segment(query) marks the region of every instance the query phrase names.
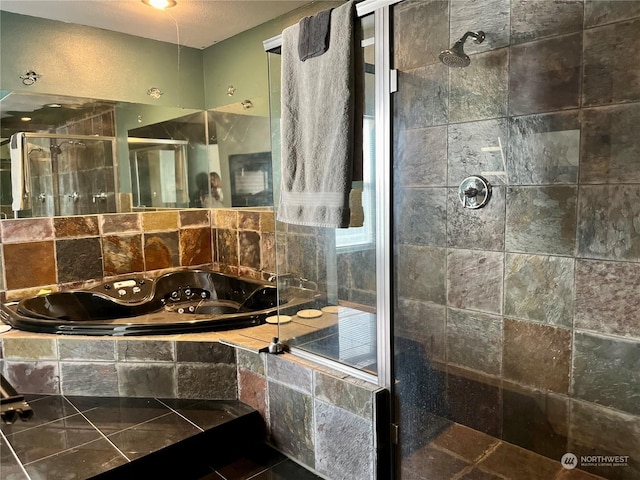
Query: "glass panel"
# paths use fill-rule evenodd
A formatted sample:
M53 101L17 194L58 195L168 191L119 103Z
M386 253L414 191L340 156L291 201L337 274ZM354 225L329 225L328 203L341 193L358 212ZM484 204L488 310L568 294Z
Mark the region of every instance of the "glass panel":
M287 296L298 294L311 295L314 300L291 311L280 311L292 318L290 322L280 324L280 338L292 348L317 355L372 374L377 373L376 307L376 277L375 212L373 171L375 163L374 140L374 32L373 15L361 19L363 35L362 50L365 61L364 71L365 93L363 122L364 136L363 181L354 182L353 187L362 198L364 226L345 229L321 228L276 223L276 237L278 284L280 295ZM274 157L273 175L276 187L275 196L278 205L280 178L280 55L269 54L271 97L272 149Z
M621 2L407 1L393 7L393 63L399 71L399 90L394 96L394 248L395 266L394 325L396 401L401 443L399 477L404 479L497 478L517 479L532 478L640 478L640 402L638 300L640 233L631 220L640 217L640 174L638 168L640 104L639 90L620 80L628 74L640 75L638 61L624 56L612 61L609 53L628 35L640 39L638 15L617 5ZM468 176L481 176L492 185L491 197L483 208L469 208L484 187L474 181L458 187ZM617 455L606 461L597 456Z

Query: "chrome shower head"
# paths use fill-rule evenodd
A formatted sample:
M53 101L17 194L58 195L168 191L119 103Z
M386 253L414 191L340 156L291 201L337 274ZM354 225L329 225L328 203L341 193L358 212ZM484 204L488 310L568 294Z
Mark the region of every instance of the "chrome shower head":
M482 43L485 38L485 34L482 30L477 32L466 32L463 37L454 44L450 49L442 51L439 56L439 60L448 67L458 68L467 67L470 63L470 58L464 51L464 44L467 38L470 36L474 37L474 42L478 44Z

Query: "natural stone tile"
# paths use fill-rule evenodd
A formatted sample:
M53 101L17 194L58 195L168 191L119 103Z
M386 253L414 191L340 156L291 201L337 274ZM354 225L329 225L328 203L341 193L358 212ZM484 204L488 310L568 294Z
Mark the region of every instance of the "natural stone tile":
M640 103L628 105L619 105L609 107L582 109L582 142L580 166L580 182L597 184L606 183L640 183L640 172L637 166L637 160L640 155L640 143L636 135L637 126L640 121Z
M103 237L102 242L104 272L106 276L121 274L139 272L144 271L144 262L142 240L142 234L135 235L108 235Z
M118 374L118 388L119 396L143 397L176 398L177 393L175 375L175 364L132 363L117 363L116 366Z
M447 416L453 421L467 426L475 430L497 438L501 435L502 419L501 389L494 384L493 378L482 374L469 375L470 371L457 372L449 367L447 377L447 407ZM465 376L456 375L462 372Z
M569 470L565 469L558 474L554 480L604 480L604 478L599 476L593 475L584 471L579 469Z
M62 283L92 279L99 279L103 278L102 249L100 238L84 238L80 239L59 240L55 242L58 277L58 281Z
M464 208L460 200L458 188L449 188L447 204L447 247L454 248L477 249L499 251L504 250L505 215L505 187L492 187L492 194L487 204L479 209Z
M521 388L515 385L505 385L502 398L503 402L503 417L502 440L550 458L559 460L567 451L569 401L567 397L559 395Z
M575 255L577 188L572 186L552 186L550 187L507 187L506 231L505 236L507 250L513 252L557 254L562 255Z
M447 255L447 305L454 307L476 310L491 313L502 313L503 277L504 254L500 252L492 252L473 250L466 250L450 249Z
M261 215L260 212L248 211L242 211L242 210L238 212L238 230L245 230L260 231L260 219Z
M501 117L507 115L508 101L508 64L509 48L503 48L471 56L471 64L464 68L451 68L449 74L449 122L464 122ZM466 44L473 45L473 41Z
M448 37L448 7L447 2L435 1L406 1L394 8L394 24L398 27L393 29L394 33L393 41L394 47L394 68L405 70L437 63L439 54L449 42Z
M315 444L316 451L315 460L315 469L320 473L326 475L330 478L341 478L347 471L354 479L374 478L374 435L372 422L338 407L321 402L315 400L314 404L315 432L316 437Z
M238 227L238 211L229 209L214 209L215 220L215 224L216 228L221 229L229 229L236 230Z
M562 468L559 462L547 458L519 447L511 445L507 443L501 442L495 450L494 450L477 465L490 472L499 474L506 478L527 478L539 480L552 479L559 473Z
M560 326L571 328L574 308L574 260L570 258L511 254L506 254L505 289L505 301L504 314L510 316Z
M187 210L181 210L179 213L179 219L180 227L184 228L187 227L210 227L209 210L203 209L200 210L196 209L191 209Z
M99 236L99 230L98 217L93 215L88 215L86 216L54 217L53 219L53 223L56 239L74 237L82 237Z
M580 187L580 192L578 232L578 255L587 258L634 261L640 261L640 185L604 185L602 186L590 186Z
M636 415L640 414L640 355L640 341L611 337L604 337L576 331L574 343L573 378L573 392L576 397L588 401L615 408Z
M509 137L509 155L507 161L508 181L510 185L528 185L573 184L577 183L580 154L581 129L579 111L558 112L510 118L509 123L510 130Z
M56 339L52 338L4 338L3 343L3 350L4 358L9 359L27 359L32 360L57 359Z
M584 6L582 0L570 0L561 2L527 1L512 1L511 18L511 44L518 44L528 42L546 37L560 35L582 31Z
M260 269L265 272L275 273L277 269L276 256L277 253L276 248L276 235L273 233L268 233L262 232L260 235L260 256L261 262Z
M97 360L116 361L115 346L115 340L89 339L59 338L57 341L60 360Z
M177 397L191 399L230 400L237 398L237 374L235 364L226 364L216 363L214 364L177 364Z
M131 213L127 214L111 214L99 215L99 221L101 225L101 230L103 235L112 234L118 234L128 232L142 232L142 228L141 215L137 213Z
M256 409L268 423L268 412L266 404L267 398L267 382L265 377L257 374L252 371L242 368L238 368L238 399L242 402Z
M8 244L2 244L5 273L6 289L11 290L44 285L48 285L57 283L55 259L55 249L53 241L43 241L41 242L35 242Z
M231 364L235 364L235 350L231 347L220 343L216 341L212 342L199 341L195 342L187 341L179 341L175 343L176 353L176 358L177 362L221 363Z
M466 426L455 423L453 423L437 435L433 441L433 444L451 452L468 461L474 463L486 452L500 440L472 429Z
M319 235L314 234L313 236L306 236L301 235L289 236L286 248L287 259L286 264L289 267L288 272L295 273L304 278L314 281L318 279L318 256L323 254L324 249L318 249ZM323 248L328 248L325 243Z
M527 386L567 394L569 387L569 380L571 361L571 330L509 319L505 319L504 324L503 374L505 378L513 380Z
M580 80L581 69L582 33L575 33L517 45L511 46L509 73L509 114L514 115L521 115L573 108L579 107Z
M30 242L46 240L52 240L54 236L53 222L52 218L34 218L30 219L7 219L1 223L2 243Z
M448 185L457 188L466 177L473 175L484 174L493 185L505 184L505 175L489 175L483 172L505 172L506 168L505 160L508 156L508 126L506 118L496 119L449 125L448 130Z
M448 69L439 63L405 71L401 70L398 73L398 91L395 95L394 108L394 127L400 130L414 128L423 128L447 123L448 101Z
M314 371L314 397L335 406L353 413L370 421L371 421L373 413L373 392L368 388L364 388L346 380L327 375L318 371Z
M396 242L400 243L416 245L445 246L446 240L446 188L402 188L396 189L394 207L396 222L395 228Z
M264 234L265 232L274 233L275 231L275 216L273 210L263 211L259 212L260 221L259 230Z
M400 187L421 186L441 186L446 185L447 177L447 126L438 126L401 131L397 133L397 138L394 142L394 180L396 185ZM424 167L429 164L429 168Z
M445 356L445 327L446 309L443 305L438 305L428 302L415 301L399 296L397 300L398 305L394 312L394 330L395 334L409 338L421 343L424 347L429 359L444 360Z
M175 267L180 266L179 257L179 235L177 231L173 232L154 233L150 234L145 233L144 238L144 252L145 268L147 271L151 270Z
M238 367L243 369L248 370L258 375L265 376L265 355L239 348L240 349L235 349L237 357L237 363Z
M179 225L179 212L175 211L168 212L164 211L162 212L146 212L142 214L142 224L144 232L171 231L177 230Z
M375 292L376 288L375 263L375 249L362 250L346 253L343 258L347 260L348 266L348 273L345 272L343 277L339 274L339 278L345 278L345 282L350 280L350 287L357 289L371 291Z
M226 265L237 266L239 261L238 258L238 232L235 230L230 230L218 228L217 231L217 245L218 261Z
M640 324L638 320L638 287L640 283L640 265L634 263L612 262L603 262L584 260L578 260L576 267L576 278L580 279L576 284L576 299L575 328L595 331L600 333L622 335L640 338Z
M447 362L491 374L497 375L501 374L502 355L502 317L461 310L449 309L447 323Z
M271 355L266 357L267 375L270 381L277 381L285 384L289 387L294 388L308 394L312 394L312 379L313 371L308 367L302 365L297 362L291 360L291 357L287 356L284 357Z
M617 467L587 468L580 466L581 468L608 478L635 480L640 474L640 430L640 417L621 412L578 400L571 400L571 417L569 450L578 456L587 455L629 455L629 467ZM616 475L615 471L620 471L620 475Z
M269 415L271 438L271 442L275 448L307 465L315 465L314 412L313 400L311 396L289 388L278 383L269 381L268 386Z
M402 474L402 478L408 480L421 480L425 478L432 478L445 479L457 478L461 472L469 466L469 463L454 456L427 443L427 444L413 451L409 450L401 462Z
M640 4L635 0L585 0L585 27L591 27L620 21L640 17Z
M431 301L441 305L445 304L446 299L445 278L445 249L432 247L402 245L398 247L398 271L403 273L398 278L398 294L405 298L423 301Z
M243 266L256 269L260 269L261 265L261 242L260 233L251 231L239 231L239 262L240 266Z
M26 362L3 360L2 365L3 374L9 383L21 394L32 393L57 395L61 393L60 388L60 378L58 362L48 361Z
M189 266L207 264L212 262L212 249L211 230L208 226L204 228L184 228L180 230L180 264L183 266Z
M637 52L640 48L640 18L626 22L621 22L584 30L584 56L583 105L588 106L637 101L640 100L640 84L638 80L637 63L635 57L629 52ZM621 52L621 54L612 54L612 52Z
M175 361L175 343L161 340L156 341L152 340L136 340L125 339L117 341L117 358L119 362L152 361L164 361L171 362Z
M69 362L60 362L61 382L61 390L64 395L105 396L118 397L118 373L116 369L115 363L103 363L93 362L89 363Z
M468 55L504 47L509 45L510 0L451 0L450 5L450 29L449 46L451 46L463 36L465 32L483 30L487 36L481 44L476 44L470 36L465 45L465 51Z

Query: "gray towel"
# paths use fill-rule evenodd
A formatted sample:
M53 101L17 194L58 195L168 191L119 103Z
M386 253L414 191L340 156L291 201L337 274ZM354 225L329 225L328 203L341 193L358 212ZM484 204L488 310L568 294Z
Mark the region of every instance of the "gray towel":
M298 56L299 23L289 27L282 32L282 116L281 120L282 144L282 173L281 194L277 217L281 222L303 225L336 228L348 228L350 219L349 195L351 189L355 159L362 161L361 129L362 115L356 107L356 93L363 89L356 86L357 58L361 53L359 44L356 51L354 33L355 1L350 1L332 11L330 26L330 47L324 55L301 62Z
M298 49L299 59L302 61L319 56L325 53L329 47L330 33L330 22L332 9L328 9L310 17L305 17L299 22L300 32L299 30Z

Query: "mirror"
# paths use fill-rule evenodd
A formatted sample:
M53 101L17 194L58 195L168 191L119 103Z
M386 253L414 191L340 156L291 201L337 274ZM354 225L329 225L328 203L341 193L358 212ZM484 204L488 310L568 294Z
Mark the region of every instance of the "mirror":
M209 111L47 95L7 93L0 101L0 197L2 218L14 218L15 212L12 203L15 183L12 179L17 166L9 141L14 133L25 132L20 154L23 159L23 202L17 216L24 217L112 213L180 208L252 207L273 205L270 129L267 98L249 99Z

